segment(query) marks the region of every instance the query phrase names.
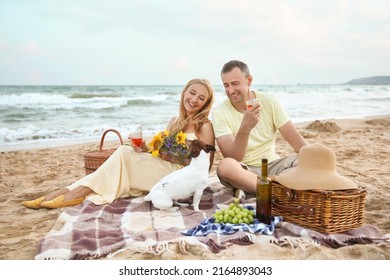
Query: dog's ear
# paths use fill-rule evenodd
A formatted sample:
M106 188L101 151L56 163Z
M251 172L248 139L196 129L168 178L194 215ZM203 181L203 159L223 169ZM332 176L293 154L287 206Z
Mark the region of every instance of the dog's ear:
M188 154L187 158L189 159L194 158L199 156L201 149L191 149Z
M203 150L206 150L204 151L208 153L212 151L215 152L216 150L216 148L212 145L210 145L206 144L205 146L207 147Z
M189 158L193 158L199 156L199 155L202 149L203 150L207 153L208 153L211 151L216 151L215 147L211 145L205 144L202 141L195 139L196 140L192 140L189 148L190 150L188 157Z
M202 145L203 143L199 140L196 139L191 141L189 147L189 151L188 158L194 158L198 156L199 156L200 152L202 149Z

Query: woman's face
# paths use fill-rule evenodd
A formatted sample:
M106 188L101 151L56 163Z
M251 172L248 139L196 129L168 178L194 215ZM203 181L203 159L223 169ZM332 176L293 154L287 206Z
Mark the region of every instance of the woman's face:
M185 108L188 115L192 115L196 113L201 110L208 100L209 99L209 95L207 90L205 86L200 84L191 84L184 93L183 102L184 108Z

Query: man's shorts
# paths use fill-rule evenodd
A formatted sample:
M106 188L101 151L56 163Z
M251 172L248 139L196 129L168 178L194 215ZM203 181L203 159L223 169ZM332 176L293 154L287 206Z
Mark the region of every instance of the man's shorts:
M280 174L297 165L298 160L297 162L298 156L296 155L291 155L293 156L284 157L273 161L268 164L268 176L274 176ZM256 175L260 175L261 173L261 167L250 166L243 164L245 163L240 163L243 168L256 174ZM224 186L235 189L236 188L229 183L221 179L218 174L217 174L220 181Z

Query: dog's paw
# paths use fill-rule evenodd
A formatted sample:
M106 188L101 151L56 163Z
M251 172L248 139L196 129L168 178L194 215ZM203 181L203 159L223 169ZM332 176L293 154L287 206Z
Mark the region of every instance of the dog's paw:
M246 194L243 190L239 189L235 189L235 191L234 196L239 199L242 200L240 199L244 199L246 198Z
M173 207L165 209L160 209L162 210L172 212L178 211L179 209L179 207Z
M187 207L191 204L187 203L176 202L178 201L174 202L174 204L179 206L182 207Z

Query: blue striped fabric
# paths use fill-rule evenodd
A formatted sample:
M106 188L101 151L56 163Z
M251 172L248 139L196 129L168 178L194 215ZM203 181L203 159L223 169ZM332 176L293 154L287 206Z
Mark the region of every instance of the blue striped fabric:
M246 231L252 233L258 233L268 235L272 235L274 232L276 224L282 221L282 216L273 216L272 221L270 225L265 224L260 222L255 218L254 223L250 224L234 224L214 223L215 219L214 217L206 219L194 228L181 231L182 234L190 236L205 236L213 232L225 235L233 234L239 231Z

